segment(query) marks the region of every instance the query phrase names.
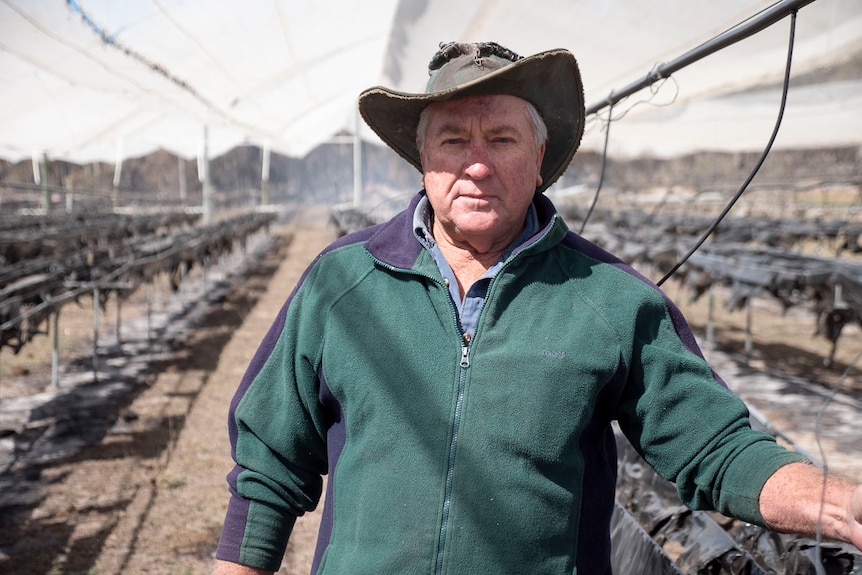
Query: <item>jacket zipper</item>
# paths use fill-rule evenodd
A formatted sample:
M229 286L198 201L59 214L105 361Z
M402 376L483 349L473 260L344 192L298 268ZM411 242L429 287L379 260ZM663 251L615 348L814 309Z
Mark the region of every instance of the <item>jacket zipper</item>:
M460 330L457 311L454 303L448 295L448 288L443 281L435 277L412 270L405 270L395 267L372 256L378 264L393 271L408 272L428 279L441 286L446 292L452 315L453 322L458 330L461 338L461 350L458 364L460 369L456 399L455 410L452 423L452 433L448 451L444 489L444 498L441 513L441 522L434 571L435 575L441 575L443 568L443 558L448 528L449 515L451 500L455 458L465 389L467 370L470 366L470 336Z
M443 567L443 558L448 528L456 450L461 421L461 415L467 371L470 366L470 345L471 339L468 333L461 333L462 340L459 380L455 410L452 426L452 436L450 442L446 472L444 498L442 510L440 531L436 558L435 575L442 575ZM515 257L530 247L539 243L549 234L552 225L548 225L542 232L541 237L522 248L515 250L497 273L497 277ZM485 300L490 299L491 292L495 284L496 276L489 285ZM457 310L449 298L454 314L454 321L458 324ZM479 311L480 317L483 311Z
M452 425L452 434L450 442L447 463L440 530L434 570L435 575L442 575L443 567L443 558L448 529L449 516L453 483L455 458L460 427L467 372L470 366L470 345L471 339L469 334L461 332L462 343L459 364L460 370L455 409ZM447 289L444 283L434 277L411 270L402 270L384 262L377 258L372 256L375 261L384 267L394 271L407 271L429 279ZM546 226L538 239L510 255L509 261L533 245L540 243L548 234L553 225ZM457 312L451 298L447 298L453 312L453 319L457 327L458 323ZM496 282L492 281L486 296L486 300L490 297L491 289ZM507 261L497 275L508 265Z
M459 364L460 370L455 409L452 425L452 434L449 447L446 472L440 531L436 560L435 575L442 575L443 559L447 534L453 482L455 458L457 449L458 436L460 430L461 416L467 371L470 366L469 347L470 339L468 334L462 334L462 343Z

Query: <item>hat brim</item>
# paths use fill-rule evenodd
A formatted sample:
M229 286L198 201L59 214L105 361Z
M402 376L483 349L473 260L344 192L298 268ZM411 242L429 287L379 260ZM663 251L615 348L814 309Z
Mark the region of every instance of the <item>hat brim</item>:
M548 131L548 140L541 170L542 183L536 190L542 192L561 176L568 166L580 143L584 128L584 100L582 83L577 63L570 51L561 49L543 52L524 58L480 78L453 88L429 93L404 93L381 87L370 88L360 94L358 102L360 112L364 120L386 144L421 172L422 168L416 141L416 130L421 112L429 103L477 95L504 94L518 96L532 103L545 121Z

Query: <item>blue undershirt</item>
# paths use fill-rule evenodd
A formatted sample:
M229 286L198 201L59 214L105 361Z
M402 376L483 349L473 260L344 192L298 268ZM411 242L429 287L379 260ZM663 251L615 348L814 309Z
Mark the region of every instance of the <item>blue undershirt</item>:
M497 262L493 265L468 288L462 301L458 283L452 270L439 248L431 232L432 209L427 197L423 196L417 206L413 217L415 234L418 240L429 252L435 260L446 283L457 312L462 332L472 339L478 317L484 302L490 282L513 251L524 243L540 230L535 205L530 204L525 220L524 229L519 235L504 251Z

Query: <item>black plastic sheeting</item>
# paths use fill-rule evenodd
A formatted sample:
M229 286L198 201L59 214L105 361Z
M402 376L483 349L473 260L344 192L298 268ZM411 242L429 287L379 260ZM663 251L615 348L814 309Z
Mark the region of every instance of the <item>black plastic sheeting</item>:
M616 501L611 524L611 539L613 543L611 560L614 572L618 574L630 574L641 573L657 575L683 575L683 573L657 543L617 501Z
M622 435L618 433L619 475L617 486L617 502L612 525L613 565L616 575L674 575L681 574L704 575L815 575L816 541L782 534L712 512L690 510L681 503L673 484L659 477ZM862 556L852 546L824 541L820 546L822 566L826 575L862 575Z

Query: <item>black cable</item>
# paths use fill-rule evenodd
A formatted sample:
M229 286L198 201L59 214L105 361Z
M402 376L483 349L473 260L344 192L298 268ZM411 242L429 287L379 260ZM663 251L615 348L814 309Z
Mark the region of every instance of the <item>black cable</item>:
M786 102L789 89L790 75L795 34L797 11L791 12L791 23L787 59L780 107L778 117L771 136L758 161L740 188L720 214L694 246L683 258L679 260L665 276L656 283L659 287L676 272L702 245L706 240L710 236L739 199L756 175L770 152L778 133L786 106Z
M840 392L844 382L859 361L862 357L862 350L860 350L844 371L834 386L832 392L826 399L817 416L815 424L815 438L822 464L823 480L821 488L821 502L815 532L815 570L817 575L827 575L823 567L821 550L822 544L822 519L825 512L825 505L828 477L828 461L821 440L822 433L821 428L824 413Z
M612 121L613 107L613 102L609 106L608 117L601 165L599 182L589 209L581 224L579 235L582 235L585 227L591 216L596 205L603 183L608 153L609 134Z

